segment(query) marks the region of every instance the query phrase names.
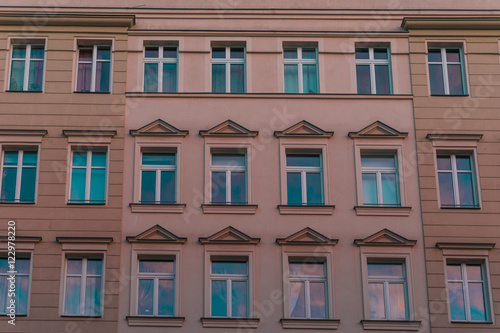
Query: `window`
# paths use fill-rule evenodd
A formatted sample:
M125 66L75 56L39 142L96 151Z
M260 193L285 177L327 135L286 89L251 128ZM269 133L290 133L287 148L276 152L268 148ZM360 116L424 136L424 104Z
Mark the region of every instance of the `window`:
M44 77L45 45L41 43L42 44L14 44L12 47L12 60L10 72L10 81L9 90L14 91L42 91L43 87Z
M437 163L439 188L441 207L445 208L449 207L472 208L479 208L479 201L477 195L476 177L474 170L474 165L472 155L468 154L443 154L438 152L437 157Z
M66 258L66 265L64 303L63 315L88 316L101 316L102 307L103 273L103 260L100 258L88 258Z
M174 150L170 152L142 152L141 175L141 203L150 204L171 204L176 203L176 154Z
M30 259L20 257L18 252L15 262L15 268L10 270L9 263L11 264L14 262L9 262L7 257L0 257L0 315L4 315L9 313L8 307L10 303L9 290L9 283L10 271L16 271L15 276L15 294L13 298L16 306L15 310L17 315L27 315L28 311L28 302L30 286Z
M94 150L89 150L87 151L73 151L72 156L70 196L69 203L76 203L99 204L104 204L106 200L106 191L107 155L106 151Z
M76 92L103 92L108 93L110 92L111 70L111 45L82 45L78 47L78 57L77 80Z
M463 57L462 49L458 47L441 47L437 48L429 48L428 51L429 77L430 81L431 95L465 95L467 94L464 74Z
M483 263L473 262L466 263L462 262L448 262L446 266L448 286L448 291L451 321L477 321L482 322L491 320L488 307L486 274Z
M211 161L211 204L222 204L235 205L242 204L246 205L248 203L247 196L247 166L246 155L244 154L228 151L218 151L216 150L212 152Z
M314 47L285 47L283 52L284 56L284 81L285 93L319 93L318 72L318 60L317 49Z
M324 319L328 318L327 286L326 263L313 260L303 258L290 260L289 265L289 304L290 318L320 319Z
M248 287L248 282L249 278L248 271L248 265L246 260L233 260L229 261L212 259L211 266L210 282L211 294L211 316L216 317L248 317L249 312Z
M228 46L224 47L212 47L212 93L246 93L245 76L245 47L241 46Z
M1 183L1 191L0 202L27 203L34 203L35 201L36 186L37 182L37 169L38 155L36 150L15 150L5 149L3 152L3 157Z
M320 153L303 153L287 152L286 157L286 165L287 201L288 205L324 205L323 192L323 180L322 157Z
M389 48L379 47L362 47L355 49L356 69L357 84L358 94L391 94L392 91L390 60L390 52Z
M391 154L366 154L361 153L361 160L362 183L363 195L363 206L379 206L400 207L400 200L398 178L398 169L396 156Z
M144 92L177 92L178 50L176 46L145 46L144 63Z
M174 316L175 312L175 263L173 259L168 260L154 259L140 259L138 269L138 299L137 314L140 316Z
M405 264L401 262L380 262L376 261L372 262L369 261L367 265L368 280L369 302L370 319L381 320L406 320L408 317L407 296L406 273Z

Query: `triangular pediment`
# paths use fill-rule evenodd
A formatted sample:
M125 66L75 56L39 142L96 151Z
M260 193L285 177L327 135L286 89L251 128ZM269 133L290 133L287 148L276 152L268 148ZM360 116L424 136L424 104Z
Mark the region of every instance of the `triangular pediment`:
M357 239L353 242L359 246L363 246L361 245L368 246L412 246L416 244L416 240L409 240L404 237L393 232L387 229L384 229L380 231L363 239Z
M298 123L282 131L275 131L274 133L276 137L288 137L286 136L295 137L314 137L327 138L331 137L335 133L325 131L318 127L304 120L303 120Z
M205 137L206 136L236 136L240 137L241 136L245 136L254 137L258 135L258 131L251 131L244 127L229 119L222 123L215 126L207 130L200 130L200 135Z
M190 132L186 130L180 130L164 121L160 119L158 119L153 122L146 125L137 130L130 130L130 134L134 136L180 136L184 137Z
M348 137L355 138L404 138L409 134L404 132L400 132L393 128L379 121L377 121L357 132L350 132Z
M136 236L128 236L127 240L132 243L136 242L151 243L185 243L187 239L179 237L160 226L156 225L152 227L141 233Z
M276 239L276 242L281 245L316 245L320 244L325 245L333 245L337 244L338 240L329 238L318 232L308 227L307 227L285 238L280 238Z
M230 226L208 237L204 238L199 238L199 241L203 244L256 244L261 240L258 238L253 238L231 226Z

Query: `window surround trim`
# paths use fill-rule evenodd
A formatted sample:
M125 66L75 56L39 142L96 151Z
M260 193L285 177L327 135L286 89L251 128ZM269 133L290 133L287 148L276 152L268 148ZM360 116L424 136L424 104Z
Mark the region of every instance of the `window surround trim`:
M316 82L318 91L316 94L321 93L320 87L319 54L320 54L318 42L293 42L283 41L282 46L282 51L280 52L282 56L283 69L282 82L283 86L283 90L282 90L284 94L291 94L285 92L285 65L289 64L292 65L297 65L298 94L310 94L308 93L304 93L303 66L305 64L312 64L316 65ZM302 59L302 48L314 48L316 55L316 59ZM284 59L285 49L297 49L297 59Z
M246 41L231 41L227 42L219 41L212 41L210 47L210 86L209 90L211 94L220 94L212 91L213 79L213 64L225 64L225 92L221 93L230 94L235 94L231 92L231 83L230 64L243 64L243 92L238 94L244 94L248 92L248 82L247 84L248 77L247 73L248 67L247 52L247 48ZM242 47L244 58L230 58L230 49L233 47ZM213 48L225 48L225 58L213 58Z
M369 54L369 59L355 59L355 66L360 65L368 65L370 68L370 82L371 92L370 94L374 95L378 94L376 91L376 84L375 65L388 65L389 83L389 95L394 94L394 86L393 79L391 43L389 42L376 42L372 43L366 42L355 42L354 48L354 56L356 48L368 48ZM387 49L388 59L374 59L374 48L383 48ZM357 85L357 79L356 82Z
M32 284L33 271L34 245L41 241L41 237L22 237L16 236L16 257L22 258L25 257L29 257L30 261L29 274L28 284L29 284L28 290L27 309L26 314L16 314L16 316L25 317L29 317L30 313L31 298ZM0 254L4 254L7 255L8 249L8 243L7 236L0 236ZM0 314L0 317L8 316L8 313L4 314Z
M178 41L168 40L169 41L144 40L142 50L142 69L143 69L141 86L142 88L142 93L175 93L179 92L179 52L179 45ZM176 92L165 92L161 90L163 90L163 64L177 64ZM158 92L145 92L145 65L148 63L154 63L158 64ZM145 52L147 47L159 47L159 52L165 47L176 47L176 58L158 58L146 58ZM161 65L162 69L160 70Z

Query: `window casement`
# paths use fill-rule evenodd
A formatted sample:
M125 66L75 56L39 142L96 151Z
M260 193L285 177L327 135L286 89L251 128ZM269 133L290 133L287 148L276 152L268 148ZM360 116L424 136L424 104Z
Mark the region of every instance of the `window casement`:
M248 258L223 258L219 259L215 257L211 259L210 286L210 313L212 317L247 318L249 314L249 307L248 282L249 278L248 267Z
M19 39L12 42L12 47L10 73L9 91L42 91L44 84L45 58L45 40L25 40Z
M27 315L29 306L31 264L30 256L22 253L16 253L15 261L9 261L9 257L4 255L0 255L0 315L8 315L10 313L9 307L11 299L15 301L15 315ZM12 297L10 297L9 286L11 283L15 283L15 290ZM12 275L15 275L15 280L13 281L8 280ZM13 269L9 266L13 264Z
M112 66L111 62L112 56L112 48L110 44L102 43L105 45L99 44L95 44L91 45L87 44L82 45L78 45L77 56L76 92L94 92L109 93L111 84L111 70Z
M390 49L386 47L356 47L355 51L356 73L358 94L392 94L391 64L390 57Z
M106 204L108 155L106 147L86 147L83 150L80 145L71 151L71 167L70 184L69 203L76 204Z
M303 93L310 94L319 93L318 57L317 47L307 46L303 46L293 47L285 45L283 51L284 75L284 93Z
M7 203L35 203L37 180L38 152L37 147L24 147L20 149L15 147L11 148L5 146L2 150L2 159L0 185L1 190L0 195L0 202Z
M211 200L211 204L242 205L248 204L247 185L247 158L246 153L229 149L212 149L211 158Z
M146 45L144 49L144 92L156 92L173 93L177 92L178 78L178 47L173 45L161 46Z
M293 150L289 150L286 154L287 205L324 205L323 174L323 169L321 152Z
M176 196L177 178L176 174L177 172L176 149L154 150L143 149L141 159L141 195L140 204L175 204L177 200Z
M467 95L464 61L463 47L454 46L446 47L428 46L428 59L429 73L430 89L431 95Z
M137 283L138 281L137 316L175 316L175 258L140 258L138 264Z
M373 153L369 152L361 152L361 170L362 178L363 200L363 206L401 207L399 188L399 182L397 154L385 153Z
M211 61L212 75L212 93L246 93L246 78L245 71L246 55L245 46L213 46L212 49Z

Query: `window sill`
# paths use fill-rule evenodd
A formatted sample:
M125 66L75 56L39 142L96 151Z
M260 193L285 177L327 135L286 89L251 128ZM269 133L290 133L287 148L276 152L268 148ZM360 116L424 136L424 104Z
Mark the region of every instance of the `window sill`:
M67 205L72 206L103 206L107 204L105 202L99 203L94 203L76 202L67 202Z
M475 325L475 324L482 325L490 325L494 323L491 321L456 321L452 320L451 323L454 324L458 324Z
M201 317L202 327L211 328L257 328L260 320L259 318L227 318L205 317Z
M361 322L364 330L391 330L395 331L399 330L412 331L417 331L420 329L421 321L397 320L362 320Z
M137 316L128 316L126 317L128 325L129 326L155 327L182 327L185 319L184 317L159 317Z
M240 205L208 204L202 204L201 206L204 214L255 214L256 210L258 206L256 205Z
M21 202L5 201L0 201L0 204L5 205L9 204L16 205L33 205L35 204L34 200L33 202Z
M382 207L368 206L355 206L356 215L361 216L409 216L411 207L386 207L380 206Z
M31 91L27 90L29 91L21 90L22 91L16 90L6 90L6 92L13 93L11 92L18 93L43 93L43 91Z
M72 93L79 94L111 94L111 92L99 92L83 91L75 91Z
M479 206L441 206L440 209L444 209L449 210L449 209L453 210L453 209L470 210L479 210L482 208Z
M280 319L283 329L316 329L333 330L337 330L340 322L340 320L334 319Z
M173 213L182 214L187 204L147 204L133 203L129 204L132 213Z
M434 97L469 97L469 94L432 94L429 96Z
M93 316L89 315L64 315L64 314L60 316L64 318L72 318L76 319L81 318L81 319L94 318L102 318L102 316L100 315Z
M278 208L281 215L288 215L292 214L301 215L332 215L335 207L334 205L303 205L305 206L299 205L278 205Z

